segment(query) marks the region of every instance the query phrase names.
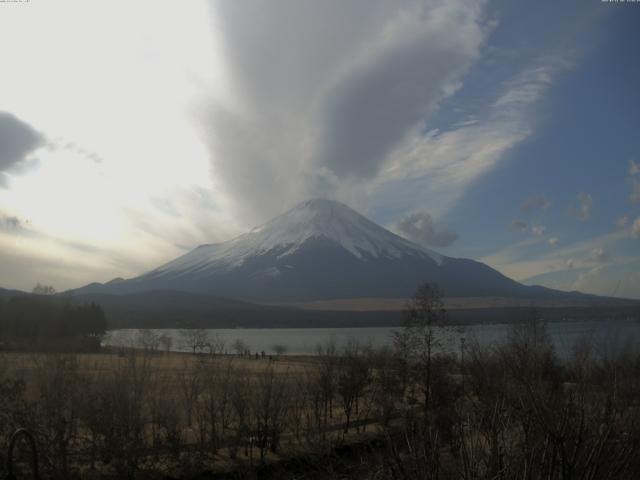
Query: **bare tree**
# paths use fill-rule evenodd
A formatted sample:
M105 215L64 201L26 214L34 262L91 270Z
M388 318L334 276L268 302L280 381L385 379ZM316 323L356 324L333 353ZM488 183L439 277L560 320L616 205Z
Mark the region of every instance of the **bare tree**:
M251 396L255 422L254 429L256 442L259 449L260 461L264 463L267 448L271 449L275 454L278 450L288 403L285 398L286 392L286 385L284 381L286 374L278 374L272 364L268 364L264 370L258 375L256 390Z
M230 400L234 417L234 435L229 444L229 453L232 459L236 457L238 448L245 445L245 456L252 454L252 446L250 440L251 436L252 416L250 400L251 390L250 380L248 377L247 372L237 371L232 379Z
M231 400L232 394L233 380L237 373L233 364L233 356L224 361L207 364L202 372L202 390L200 410L202 414L208 440L211 447L214 452L218 449L230 430L233 413Z
M291 376L287 394L289 400L288 419L289 425L297 442L300 444L303 439L303 435L305 432L309 435L316 432L316 428L319 424L319 419L321 415L318 384L315 374L315 370L306 368L304 374Z
M45 285L38 283L37 284L32 290L32 293L38 295L54 295L57 293L55 288L53 286L49 285Z
M336 389L337 353L335 338L331 338L323 345L321 344L317 346L317 380L320 388L323 413L323 428L328 424L328 419L333 417L333 401Z
M369 359L365 357L363 350L356 341L350 341L347 345L343 354L340 359L337 382L337 389L341 399L345 420L344 433L348 433L353 412L358 413L360 399L371 379Z
M190 328L179 331L182 339L182 346L191 350L193 354L195 354L203 350L207 347L209 340L208 333L206 329L198 328Z
M288 349L287 345L281 344L276 344L272 346L273 353L274 352L278 357L284 355L285 355Z
M390 348L385 347L373 352L370 362L373 370L372 392L371 393L372 401L378 409L382 418L382 422L383 426L388 426L398 406L403 399L403 384L404 372L399 369L396 356Z
M221 355L225 352L226 341L224 337L218 333L208 336L207 348L210 355Z
M137 332L137 336L136 340L139 347L150 353L156 353L160 346L160 335L156 332L152 330L148 329L142 329Z
M237 339L232 343L232 347L235 352L240 356L244 355L247 352L248 348L247 344L241 339Z
M44 458L46 467L54 477L70 478L70 457L72 445L77 439L79 428L79 420L82 401L80 393L84 390L82 379L79 374L78 359L73 355L60 355L54 354L43 357L33 357L36 362L38 391L37 414L37 420L39 433L42 437L46 446Z
M148 390L152 376L150 361L151 357L130 352L123 358L118 360L113 369L93 379L83 393L83 423L90 436L93 446L92 450L100 454L101 460L113 466L119 478L134 478L144 454L145 438L145 426L148 420L146 409L148 402Z
M173 344L173 340L171 336L167 333L163 333L159 336L159 340L158 338L160 344L163 348L166 353L170 352Z
M443 347L445 339L445 328L453 328L448 324L441 293L437 285L426 283L418 288L413 298L408 302L403 314L403 327L401 331L394 333L394 343L399 355L407 364L407 369L414 374L413 384L420 388L420 394L423 404L423 411L426 423L429 411L432 389L433 359L436 352Z
M199 361L195 365L187 356L183 361L179 374L179 385L187 418L187 426L190 427L192 426L194 408L202 389L202 372L203 366Z

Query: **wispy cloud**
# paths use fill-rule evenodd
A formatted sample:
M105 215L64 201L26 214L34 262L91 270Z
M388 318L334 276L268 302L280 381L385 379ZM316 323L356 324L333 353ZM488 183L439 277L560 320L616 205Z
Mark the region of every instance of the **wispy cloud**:
M636 238L640 238L640 217L636 218L631 227L631 232L632 236Z
M434 129L425 132L425 124L417 125L397 149L393 151L377 179L375 188L394 188L401 191L404 182L416 186L410 193L429 203L431 211L437 216L446 212L453 207L472 182L493 169L511 149L530 135L533 129L533 107L551 86L554 79L570 66L564 59L553 57L536 60L533 64L504 83L501 91L481 116L475 122L454 127L445 131ZM548 205L543 201L542 206Z
M610 259L610 255L604 248L600 247L596 247L589 252L589 258L594 261L598 263L607 263Z
M600 264L605 258L620 263L628 260L628 258L618 257L612 260L608 253L609 247L613 247L618 241L628 238L628 231L617 231L567 245L545 250L534 250L530 248L546 241L541 237L534 237L501 249L497 252L483 257L480 260L497 269L506 275L518 280L522 280L537 276L545 273L561 271L570 268L592 268Z
M570 206L569 210L570 214L582 221L590 220L593 206L593 198L591 194L583 192L580 192L577 196L577 200L574 205Z
M621 216L616 220L616 227L620 229L624 229L628 225L630 220L629 215L626 214Z
M22 223L18 217L14 216L0 215L0 229L9 232L16 232L22 230Z
M599 265L593 268L580 272L575 280L568 288L574 290L601 295L621 297L624 298L640 298L640 275L639 271L640 265L640 260L637 260L628 262L624 265Z
M521 220L515 219L510 223L509 228L514 231L521 231L519 232L525 231L528 227L528 223Z
M630 182L632 190L629 196L629 200L632 204L636 205L640 205L640 179L635 177L630 178Z
M545 233L546 229L546 226L542 225L536 225L531 228L532 233L537 236L541 236Z
M550 201L543 195L535 195L529 197L523 202L522 206L522 210L526 213L530 214L542 210L548 209L551 205Z

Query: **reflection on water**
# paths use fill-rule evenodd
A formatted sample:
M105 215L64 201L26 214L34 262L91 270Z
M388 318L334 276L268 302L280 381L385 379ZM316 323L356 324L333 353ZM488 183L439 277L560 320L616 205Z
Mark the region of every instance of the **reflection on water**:
M275 345L285 345L288 354L300 355L315 354L317 346L333 340L339 348L351 340L376 347L392 345L392 335L399 327L367 327L363 328L286 328L260 329L210 329L206 331L212 336L216 335L224 340L225 350L229 353L233 353L232 343L239 339L253 352L274 353ZM612 352L624 347L637 348L640 344L640 322L632 319L626 320L558 322L548 323L548 330L558 353L562 357L568 355L576 341L589 340L601 354ZM505 339L509 326L502 324L466 326L461 332L445 332L448 349L458 350L460 343L460 338L464 337L467 342L476 341L482 346L497 346ZM140 330L136 329L111 330L102 343L112 346L128 346L135 347L140 345ZM184 337L179 329L150 330L158 335L165 334L171 338L171 351L190 351L191 347L185 344Z

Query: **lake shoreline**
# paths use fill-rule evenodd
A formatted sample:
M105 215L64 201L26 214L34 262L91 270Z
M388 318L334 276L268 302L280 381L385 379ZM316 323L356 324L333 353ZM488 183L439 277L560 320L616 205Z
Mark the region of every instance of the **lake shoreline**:
M393 332L398 331L400 325L390 327L337 327L315 328L225 328L201 329L209 336L216 339L219 344L224 345L219 353L234 353L233 343L240 339L251 354L266 352L265 355L275 355L276 346L284 346L287 355L315 355L319 345L335 344L338 349L353 341L376 348L393 346ZM549 334L560 356L567 354L576 342L589 339L601 350L615 348L631 343L634 347L640 345L640 321L633 318L612 320L571 320L547 322ZM491 346L498 345L506 339L510 324L498 323L468 325L461 328L445 328L441 332L451 351L459 351L461 338L471 342L475 341L482 346ZM164 335L169 337L169 351L186 352L192 350L184 342L184 332L189 329L164 329L124 329L110 330L103 342L103 346L124 347L135 347L141 345L144 336Z

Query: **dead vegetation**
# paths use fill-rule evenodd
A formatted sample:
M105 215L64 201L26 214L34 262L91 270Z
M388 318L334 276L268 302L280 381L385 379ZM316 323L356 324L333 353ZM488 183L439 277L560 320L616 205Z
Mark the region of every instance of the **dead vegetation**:
M246 471L253 468L281 467L259 478L472 479L554 480L636 478L640 470L640 355L632 348L599 353L586 341L574 346L570 360L559 362L542 321L534 311L514 325L505 343L487 350L469 340L461 344L458 355L439 354L446 317L437 289L425 285L407 309L404 328L397 335L394 348L378 350L352 342L341 350L331 343L319 346L315 356L306 358L246 356L240 347L238 355L221 355L218 348L201 348L200 334L184 337L198 354L166 353L154 339L144 337L140 349L91 354L33 353L4 353L0 355L0 453L5 454L10 433L19 427L27 427L36 436L43 478L194 478L203 472ZM360 443L368 448L349 448L350 456L341 456L346 446ZM303 458L304 470L286 467ZM17 455L26 471L27 452Z

